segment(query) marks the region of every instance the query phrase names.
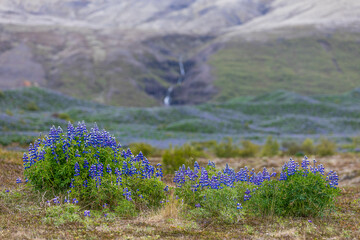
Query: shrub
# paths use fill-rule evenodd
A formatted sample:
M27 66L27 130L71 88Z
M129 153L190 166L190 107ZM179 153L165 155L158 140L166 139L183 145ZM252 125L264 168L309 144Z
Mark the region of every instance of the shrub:
M174 183L176 184L175 195L183 199L190 216L200 219L202 218L231 223L236 221L244 214L250 213L270 215L274 214L288 216L316 216L325 213L325 211L332 209L335 199L339 192L338 186L338 177L336 172L330 171L326 176L324 166L314 164L312 167L306 157L301 164L302 169L299 169L299 164L292 160L285 164L279 176L274 172L270 174L266 168L256 174L253 168L250 172L246 167L236 172L227 165L224 169L220 171L216 169L214 163L209 162L208 166L200 168L199 164L195 163L193 170L184 166L175 172ZM245 210L241 210L243 206Z
M304 156L303 150L301 146L297 142L293 141L287 141L282 143L282 147L284 148L284 153L288 155L293 156L302 154Z
M315 152L315 148L314 143L312 139L306 138L303 142L301 146L303 152L307 155L314 154Z
M56 113L52 114L53 117L58 118L64 120L68 122L73 122L73 121L68 113Z
M239 147L233 144L233 139L230 137L226 137L223 141L216 145L214 150L217 157L223 158L227 158L236 157L240 155L240 151Z
M8 109L6 109L5 113L9 116L13 116L14 115L12 111Z
M26 104L25 109L25 110L32 111L38 111L40 110L38 106L35 102L30 102Z
M259 146L255 144L248 140L245 140L241 142L242 144L242 149L240 151L240 156L245 157L255 157L257 154L259 150Z
M249 206L259 214L264 215L301 216L301 217L316 216L324 214L326 210L330 210L334 208L335 197L339 194L339 189L336 188L338 177L332 170L326 176L323 165L315 166L315 160L314 163L314 167L309 167L309 162L306 157L305 157L302 163L302 169L299 169L299 164L290 159L289 163L284 164L279 180L273 180L266 182L259 188L255 192L249 202Z
M186 165L190 165L194 164L194 163L198 157L202 156L204 153L196 150L194 147L188 144L184 144L184 145L180 147L176 146L173 148L171 145L170 148L165 150L162 157L162 162L164 169L165 173L171 173L178 169L181 166L185 164Z
M25 176L33 188L37 190L51 192L55 195L68 193L70 198L76 198L81 205L97 210L107 203L111 209L117 209L121 206L133 205L136 210L159 207L162 200L166 197L164 192L165 184L161 181L162 171L161 166L153 167L141 153L134 157L130 149L124 150L109 133L104 130L100 131L96 125L89 132L84 123L79 123L76 128L69 122L66 134L59 128L52 127L47 137L39 139L29 146L29 154L24 154L23 158L25 170ZM123 201L129 201L125 205Z
M316 145L316 154L319 156L330 156L335 154L336 152L336 144L328 139L322 138L320 139L320 143Z
M279 152L279 145L277 141L272 139L272 136L268 136L267 140L266 140L265 144L262 149L261 156L266 156L271 157L276 156Z
M195 142L191 142L191 145L198 151L212 150L216 147L217 143L216 140L207 140L209 141Z
M138 154L141 152L146 156L151 156L155 153L159 151L157 150L149 144L141 142L138 143L133 143L129 144L129 148L132 150L133 154L137 155Z

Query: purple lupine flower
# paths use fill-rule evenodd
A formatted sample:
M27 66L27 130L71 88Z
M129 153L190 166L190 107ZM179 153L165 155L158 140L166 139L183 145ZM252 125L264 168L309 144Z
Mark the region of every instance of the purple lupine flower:
M310 161L309 161L307 156L304 156L304 160L303 158L301 165L303 169L304 169L307 174L308 171L308 166L310 165Z
M242 205L240 204L242 203L237 203L237 209L239 210L243 209Z
M94 164L92 165L91 166L89 170L89 174L92 179L94 179L97 173L96 172L96 165Z
M78 201L75 197L72 201L73 204L77 204L78 202Z
M325 175L325 169L323 165L321 163L318 167L318 171L319 171L321 175Z
M194 171L195 169L199 170L200 168L200 166L197 161L195 161L194 166Z
M250 194L251 192L248 188L245 192L244 199L244 201L246 201L250 200L251 196Z
M85 210L84 213L85 218L86 217L90 217L91 215L90 214L90 210Z
M262 176L263 174L263 180L265 180L270 181L271 176L270 175L265 166L263 169Z
M215 168L215 163L209 160L208 165L209 166Z
M203 188L209 185L208 173L207 172L205 168L202 168L201 171L201 175L199 181L200 184L202 188Z
M330 187L335 188L336 188L337 184L338 186L338 181L339 179L337 173L331 170L327 175L326 179L329 183Z
M107 170L107 173L111 174L112 172L112 170L109 163L107 166L106 172Z
M221 185L219 181L218 182L218 177L214 175L209 182L209 187L210 185L211 189L219 189L220 185ZM223 176L222 174L221 176Z
M156 166L156 175L154 176L159 177L163 177L162 167L160 166L162 166L159 162Z
M74 179L71 179L70 188L74 188L75 187L73 183L74 181Z
M25 152L23 155L23 163L24 169L25 169L29 168L28 163L29 163L29 159L27 154Z
M74 176L80 176L80 167L78 162L76 162L74 166L75 173Z
M59 198L57 197L56 196L53 200L54 203L56 204L60 204Z
M22 184L22 181L20 177L19 176L16 180L16 183L20 184L21 182Z
M124 188L123 193L124 191L123 196L125 196L128 201L132 201L131 194L131 192L127 189L129 188Z
M201 207L200 203L196 203L198 204L195 204L196 209L197 208L201 208Z
M86 189L88 182L87 180L84 180L83 185Z
M298 165L291 157L290 160L288 164L287 165L287 172L288 176L294 175L297 170L298 166Z
M165 192L169 191L169 187L167 185L164 189Z

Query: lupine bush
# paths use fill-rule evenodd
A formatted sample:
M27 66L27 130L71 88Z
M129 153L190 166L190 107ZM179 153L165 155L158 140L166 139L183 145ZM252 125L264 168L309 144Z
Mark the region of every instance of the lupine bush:
M316 159L312 166L306 156L301 164L301 169L299 164L292 159L283 165L279 180L266 182L257 190L249 204L254 209L260 214L289 216L300 216L304 217L309 216L316 216L324 214L326 210L330 210L334 207L335 197L339 194L338 183L338 176L333 170L326 174L322 164L316 166Z
M326 174L323 165L315 165L311 166L307 158L305 157L299 169L299 164L292 160L284 165L279 175L274 171L270 172L265 168L257 173L252 169L251 171L245 167L236 172L227 165L223 170L217 170L213 162L209 162L208 166L199 168L201 167L196 162L193 169L183 166L175 173L174 182L176 185L175 193L178 197L183 198L190 211L194 213L196 217L213 218L227 222L233 222L246 212L250 212L262 214L272 214L296 216L316 216L331 208L339 191L337 187L338 183L338 177L336 172L331 171Z
M165 184L161 181L162 169L160 163L155 167L151 165L141 152L137 156L133 155L130 149L124 150L111 134L104 130L100 131L96 125L89 131L84 123L80 123L75 127L69 122L66 133L60 128L52 127L48 135L35 141L35 143L30 145L28 154L24 154L23 158L26 180L34 189L53 193L66 195L68 199L77 199L81 205L94 209L100 209L104 204L108 204L110 208L115 209L119 212L134 211L150 208L159 207L162 200L166 197Z

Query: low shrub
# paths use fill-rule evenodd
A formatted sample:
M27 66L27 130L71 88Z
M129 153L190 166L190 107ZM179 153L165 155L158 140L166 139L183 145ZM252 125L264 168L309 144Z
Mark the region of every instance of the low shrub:
M195 149L194 147L188 144L184 144L183 146L176 146L174 147L170 146L169 149L166 149L163 154L162 158L162 162L165 173L172 173L176 170L181 166L185 164L186 165L193 165L197 158L204 155L204 153Z
M305 155L301 146L301 145L294 141L286 141L282 143L283 151L284 154L292 156L301 155Z
M327 139L323 138L321 138L320 141L320 143L316 145L316 154L319 156L330 156L335 154L336 152L336 143L333 142Z
M315 149L314 142L312 139L306 138L303 142L301 146L302 150L305 154L306 155L310 155L315 153Z
M68 113L56 113L52 114L53 117L58 118L64 120L68 122L73 122L73 121Z
M138 143L133 143L129 144L129 148L131 149L133 154L136 155L142 152L143 155L148 156L152 156L160 151L149 144L141 142L136 142Z
M141 152L135 157L130 149L124 150L116 141L114 137L104 130L100 131L96 125L89 131L84 123L79 123L76 128L69 122L66 134L61 128L52 127L48 135L30 145L28 154L24 154L23 160L25 169L24 173L28 183L36 190L51 192L55 195L66 195L68 199L76 198L81 206L86 206L92 209L100 209L106 203L112 210L116 209L120 212L119 208L126 207L123 212L132 209L138 210L160 207L160 201L166 198L165 185L161 180L162 170L160 165L153 167Z
M277 141L275 140L273 140L272 136L268 136L268 137L263 147L262 146L261 156L265 156L272 157L278 155L279 151L279 147L280 147Z
M233 144L233 139L230 137L226 137L220 143L215 146L214 151L214 152L217 157L224 158L230 158L240 156L241 149L240 151L240 149L237 145Z
M241 142L242 144L242 148L239 153L241 157L254 157L258 154L260 147L257 145L248 140L245 140Z
M36 103L34 102L30 102L25 105L25 110L32 111L39 111L40 109Z

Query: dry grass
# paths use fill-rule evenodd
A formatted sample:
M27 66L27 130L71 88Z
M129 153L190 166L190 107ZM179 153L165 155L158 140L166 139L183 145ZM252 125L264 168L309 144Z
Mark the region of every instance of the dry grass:
M0 193L0 239L360 239L360 187L352 182L360 176L354 173L360 166L359 157L355 155L340 155L327 158L317 159L327 167L338 170L342 179L341 184L342 193L337 202L337 211L323 218L294 218L253 216L249 214L237 224L232 225L204 222L198 222L184 218L181 212L183 206L181 200L172 199L157 211L143 213L135 219L123 219L115 217L111 219L91 218L88 222L59 225L45 224L42 220L45 216L45 208L40 204L43 200L41 195L30 191L26 187L15 184L16 177L22 174L21 157L16 153L1 150L0 163L1 182ZM287 158L277 157L273 158L263 158L215 160L218 166L224 166L226 161L236 168L244 167L246 165L250 168L260 169L264 166L279 168ZM200 164L207 162L207 159L200 159ZM10 189L10 193L5 193L4 189Z

